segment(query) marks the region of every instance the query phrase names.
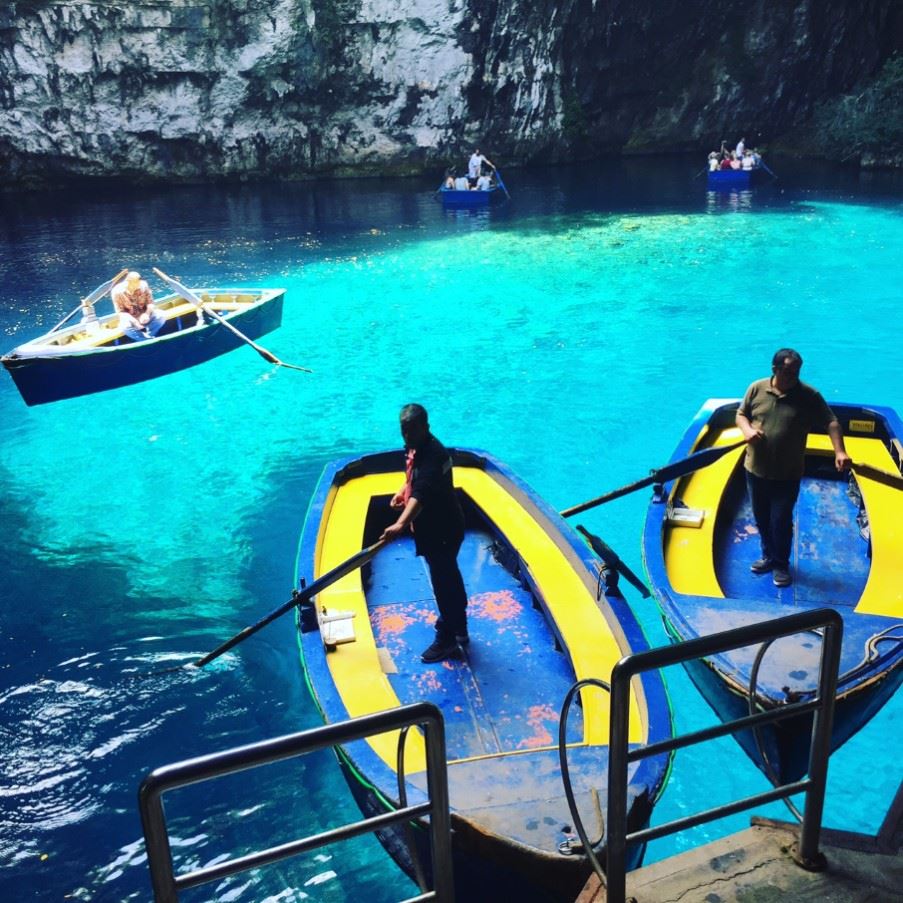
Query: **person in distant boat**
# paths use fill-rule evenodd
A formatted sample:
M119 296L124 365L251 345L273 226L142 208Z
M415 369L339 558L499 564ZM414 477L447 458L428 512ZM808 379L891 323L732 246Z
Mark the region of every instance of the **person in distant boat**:
M735 171L741 169L742 165L741 161L735 150L731 155L730 164L730 168Z
M455 189L455 179L454 170L449 170L446 175L444 186L447 189Z
M731 169L731 157L730 152L725 152L720 164L720 169L723 171Z
M478 179L482 173L482 169L484 164L495 170L495 166L482 154L479 149L476 149L468 161L468 178L472 186L476 184Z
M471 186L469 181L467 177L463 176L458 176L454 181L454 189L461 191L466 191L470 190Z
M792 583L790 568L793 528L793 510L799 493L804 464L807 437L810 430L821 428L827 430L834 452L835 466L839 472L849 468L850 458L845 449L841 425L818 391L799 380L803 360L794 349L782 348L772 357L772 376L754 382L749 386L736 414L736 424L748 442L745 460L747 486L756 525L760 534L761 557L752 563L751 570L756 574L772 572L774 585L784 588Z
M736 146L735 151L737 158L742 159L745 152L745 138L741 138Z
M751 150L746 150L742 158L741 164L743 171L752 171L755 167L753 156Z
M751 151L753 159L754 168L758 168L762 163L762 158L758 151L754 147Z
M154 306L152 294L147 282L143 280L138 272L130 271L123 281L113 287L111 295L114 306L119 314L119 323L126 336L137 342L156 336L167 320Z
M492 188L492 180L490 175L484 172L477 180L476 187L478 190L487 191Z
M464 515L453 484L451 455L430 431L427 412L420 404L408 404L400 411L400 427L406 451L406 482L390 501L392 508L401 509L397 520L383 531L380 540L393 540L409 531L413 532L416 554L425 558L439 614L435 627L435 641L422 653L421 661L431 663L461 656L460 644L469 642L466 613L467 593L456 559L464 537Z
M711 173L718 170L720 166L719 155L717 151L712 151L708 156L708 168Z

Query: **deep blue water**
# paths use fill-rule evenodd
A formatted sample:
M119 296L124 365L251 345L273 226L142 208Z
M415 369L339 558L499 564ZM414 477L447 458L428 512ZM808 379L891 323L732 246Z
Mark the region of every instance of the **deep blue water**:
M134 673L194 659L280 604L290 594L298 532L318 473L332 457L397 445L396 410L409 399L423 402L442 441L486 448L507 462L553 504L562 508L632 481L665 462L691 416L706 397L734 397L766 370L773 349L789 343L805 356L804 377L833 399L903 406L897 335L903 253L903 179L772 161L780 180L752 194L713 196L704 190L697 160L642 160L505 175L514 202L484 213L442 211L426 181L406 180L159 189L119 187L0 197L0 332L5 350L61 320L82 295L123 267L160 267L192 284L287 287L284 325L262 341L282 358L314 368L311 375L275 370L248 349L154 382L29 410L5 374L0 374L0 566L3 576L0 610L0 895L4 899L126 900L151 898L135 795L143 775L157 765L319 724L303 684L290 617L276 622L203 672L131 681ZM332 756L324 753L267 772L186 790L167 798L178 865L183 869L338 824L358 815ZM393 900L414 892L374 840L361 840L186 895L188 900ZM896 699L832 759L826 820L830 826L874 833L903 774L898 757L903 703ZM656 817L662 821L765 788L764 781L731 740L681 753ZM636 571L645 496L641 492L583 516ZM667 674L679 728L701 727L713 718L680 671ZM748 824L743 815L652 845L652 859ZM665 642L654 605L629 594L652 642Z

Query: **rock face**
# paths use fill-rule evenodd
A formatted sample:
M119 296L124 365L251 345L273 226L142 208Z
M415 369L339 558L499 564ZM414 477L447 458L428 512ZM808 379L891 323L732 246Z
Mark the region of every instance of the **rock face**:
M903 46L903 5L897 0L755 0L729 7L709 0L257 0L18 0L0 8L0 181L9 185L79 176L180 180L417 172L441 167L477 143L489 156L512 162L568 160L608 153L709 149L721 138L768 142L806 123L819 103L853 89Z

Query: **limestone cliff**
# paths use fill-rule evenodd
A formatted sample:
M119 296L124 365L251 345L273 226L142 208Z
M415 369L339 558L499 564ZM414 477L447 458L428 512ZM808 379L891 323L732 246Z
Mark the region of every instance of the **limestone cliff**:
M711 0L245 0L18 0L0 8L0 181L10 184L76 175L171 180L416 172L441 166L478 142L489 156L512 162L571 159L606 153L706 149L721 137L767 143L808 124L820 104L850 91L876 74L903 44L903 5L897 0L759 0L728 6Z

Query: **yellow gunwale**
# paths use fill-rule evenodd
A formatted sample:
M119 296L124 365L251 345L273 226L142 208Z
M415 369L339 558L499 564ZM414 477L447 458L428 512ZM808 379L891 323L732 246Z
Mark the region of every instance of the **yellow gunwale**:
M501 530L529 568L531 576L540 591L571 659L576 679L591 677L607 680L615 663L627 652L619 644L591 591L547 532L500 482L480 468L455 466L454 481ZM350 718L396 707L401 704L380 666L359 571L354 571L322 592L317 599L318 607L354 611L356 642L339 646L326 657L332 677ZM392 495L404 482L403 472L357 477L330 491L324 510L317 541L315 576L319 576L360 550L364 542L364 523L371 497ZM591 688L583 692L584 745L606 744L609 736L609 702L607 694ZM636 690L631 693L630 742L643 743L648 726ZM387 732L368 741L382 760L395 769L398 732ZM407 774L425 770L425 752L421 736L408 735L405 770ZM480 758L496 758L539 751L513 750Z
M741 448L725 455L713 464L679 480L672 489L671 499L679 498L689 507L706 511L702 528L666 524L663 536L665 567L673 589L680 594L719 597L724 596L715 574L713 553L716 519L724 490L745 451ZM862 494L871 530L872 556L868 580L855 609L855 613L896 617L903 615L903 584L899 562L903 561L903 528L901 524L903 497L899 491L866 478L858 478L857 483ZM844 439L852 460L896 473L896 465L883 440L850 435ZM810 434L807 443L807 455L834 455L829 437L824 434ZM710 445L724 446L741 438L739 429L732 427L721 431Z

